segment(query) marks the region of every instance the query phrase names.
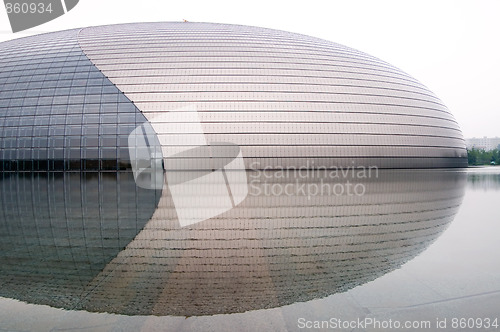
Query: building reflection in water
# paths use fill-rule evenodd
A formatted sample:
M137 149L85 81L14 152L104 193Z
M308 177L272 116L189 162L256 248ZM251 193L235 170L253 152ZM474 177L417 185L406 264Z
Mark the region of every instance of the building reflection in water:
M346 180L319 175L307 180L292 174L284 178L270 178L262 174L247 174L252 181L250 193L240 205L214 218L183 228L179 226L170 193L166 187L161 191L140 189L135 185L132 173L3 173L0 182L0 270L0 296L67 309L135 315L164 315L189 316L233 313L280 306L323 297L361 285L396 269L422 252L446 229L458 211L464 192L466 173L454 171L381 171L377 178L353 180L366 188L362 196L305 193L299 188L303 184L346 184ZM266 193L265 185L286 186L293 195Z

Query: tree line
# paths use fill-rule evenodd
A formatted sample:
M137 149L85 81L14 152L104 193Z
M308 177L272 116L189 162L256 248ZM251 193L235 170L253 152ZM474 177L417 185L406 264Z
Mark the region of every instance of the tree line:
M493 163L500 166L500 149L496 149L488 151L472 148L467 150L468 154L468 165L490 165Z

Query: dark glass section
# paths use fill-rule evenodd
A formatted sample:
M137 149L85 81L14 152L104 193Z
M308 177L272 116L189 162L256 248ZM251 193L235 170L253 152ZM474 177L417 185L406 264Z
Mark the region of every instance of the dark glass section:
M130 168L130 160L127 149L127 137L136 126L147 121L131 101L95 67L81 50L76 40L78 31L74 30L52 34L48 37L44 35L17 41L21 46L23 42L28 45L21 50L15 47L15 43L4 43L0 53L0 171L9 171L122 170Z

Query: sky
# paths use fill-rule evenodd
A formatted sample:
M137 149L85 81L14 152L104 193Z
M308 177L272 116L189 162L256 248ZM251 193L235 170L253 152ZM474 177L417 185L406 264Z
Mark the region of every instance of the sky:
M247 1L218 1L112 0L80 0L79 4L66 14L52 21L23 32L12 33L5 9L0 11L0 42L41 33L88 26L135 22L179 21L227 23L265 27L300 33L333 41L362 51L386 61L408 73L432 90L447 106L460 124L465 137L500 137L500 104L497 100L500 90L500 19L500 0L316 0L300 1L261 0Z

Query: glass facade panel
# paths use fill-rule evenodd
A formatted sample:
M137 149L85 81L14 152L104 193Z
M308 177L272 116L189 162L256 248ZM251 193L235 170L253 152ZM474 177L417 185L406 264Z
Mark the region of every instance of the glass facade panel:
M118 153L127 147L127 142L118 138L117 123L125 123L130 125L122 129L122 135L128 135L137 125L147 121L138 110L89 60L77 44L77 30L52 34L50 44L36 43L27 47L21 52L16 49L0 48L2 60L0 67L0 140L0 171L42 171L85 170L88 165L93 170L116 170L119 164L122 169L131 166L128 154ZM59 52L51 51L55 46ZM33 40L38 38L34 37L24 41Z

